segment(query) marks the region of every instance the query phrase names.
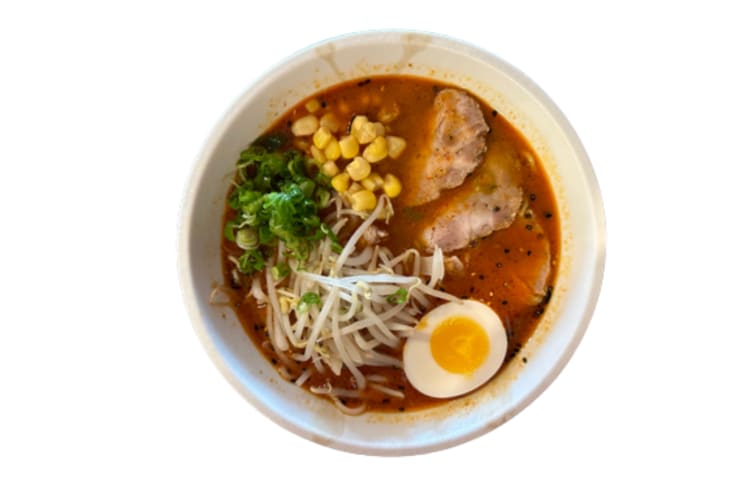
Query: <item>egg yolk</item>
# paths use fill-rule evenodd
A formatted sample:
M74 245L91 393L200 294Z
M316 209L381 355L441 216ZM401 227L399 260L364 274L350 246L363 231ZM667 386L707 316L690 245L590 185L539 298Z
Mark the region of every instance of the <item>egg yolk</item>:
M433 332L430 339L430 345L432 356L437 364L446 371L457 374L468 374L480 367L489 354L490 344L488 335L478 323L468 317L451 317L440 323Z

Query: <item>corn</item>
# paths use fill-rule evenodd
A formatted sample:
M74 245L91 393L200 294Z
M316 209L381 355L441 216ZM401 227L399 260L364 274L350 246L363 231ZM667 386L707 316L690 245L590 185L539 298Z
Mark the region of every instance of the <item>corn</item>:
M376 172L372 172L368 177L361 181L363 187L370 191L375 192L383 186L384 182L383 178Z
M391 122L399 116L400 110L398 105L395 101L387 104L380 109L377 114L377 119L381 122L386 124Z
M406 141L402 138L394 136L387 136L386 139L388 152L388 156L394 159L398 158L403 152L406 147Z
M371 191L367 190L362 190L351 194L352 208L356 211L371 211L375 208L377 203L376 196Z
M339 143L341 155L344 159L351 159L355 157L359 152L359 145L356 139L353 136L349 135L343 137L339 139Z
M373 122L374 127L376 135L379 136L385 136L386 134L386 129L382 122Z
M324 153L327 159L335 161L341 156L341 149L338 141L334 139L335 140L331 140L325 148Z
M357 156L347 165L346 170L352 180L359 181L364 179L371 174L371 167L370 163L361 156Z
M350 177L347 172L343 172L333 177L331 181L331 185L337 192L341 193L345 192L348 188L350 183Z
M358 133L359 134L355 134L353 130L351 135L354 135L357 139L360 144L367 144L373 141L377 136L376 126L375 123L367 121L369 122L364 123Z
M294 141L294 146L301 151L304 151L309 149L311 145L310 141L306 139L302 138L296 138Z
M318 129L319 123L318 118L313 115L307 115L296 120L292 125L291 129L292 133L296 136L306 136L311 135Z
M330 131L334 133L338 131L340 126L339 122L336 117L332 112L326 112L320 119L320 126L328 128Z
M381 136L377 136L364 150L362 155L369 163L374 163L382 160L388 156L388 151L387 142L385 138Z
M310 150L311 154L316 161L321 164L326 163L327 159L322 151L314 145L312 145L311 147L310 145Z
M321 106L320 102L316 99L311 99L305 103L305 107L306 109L309 113L313 113L319 110Z
M368 123L368 118L364 115L356 115L352 121L350 127L350 133L357 138L364 124Z
M320 171L325 175L332 178L338 175L340 171L338 167L334 161L329 160L322 165Z
M384 181L383 188L384 193L390 198L395 198L400 194L402 190L402 186L400 180L392 174L386 174Z
M356 182L352 182L347 191L348 194L350 195L363 190L364 189L362 185L360 183Z
M279 304L282 314L288 314L292 307L292 301L289 297L285 297L281 296L280 298L279 296Z
M313 135L313 142L316 147L322 150L326 147L331 140L333 136L331 131L327 127L321 126Z

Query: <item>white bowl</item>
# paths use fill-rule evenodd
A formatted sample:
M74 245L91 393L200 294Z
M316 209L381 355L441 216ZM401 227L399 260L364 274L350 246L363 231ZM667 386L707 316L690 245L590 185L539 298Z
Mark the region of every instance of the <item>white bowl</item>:
M321 42L288 58L259 79L232 106L210 136L196 164L184 196L180 222L179 251L180 278L187 310L197 333L212 360L231 384L260 411L281 426L317 443L352 452L377 455L403 455L435 451L467 441L501 425L533 401L556 377L580 342L595 307L603 276L605 239L603 206L594 173L581 143L567 120L546 94L527 77L500 58L468 44L435 34L395 31L355 33ZM375 74L403 74L424 76L469 89L512 122L532 144L549 173L560 209L562 238L560 265L554 294L537 330L523 349L489 384L472 394L426 411L389 414L370 413L355 417L342 415L333 405L283 380L252 344L231 310L208 304L211 290L222 278L220 252L224 203L239 152L289 107L316 91L338 82Z

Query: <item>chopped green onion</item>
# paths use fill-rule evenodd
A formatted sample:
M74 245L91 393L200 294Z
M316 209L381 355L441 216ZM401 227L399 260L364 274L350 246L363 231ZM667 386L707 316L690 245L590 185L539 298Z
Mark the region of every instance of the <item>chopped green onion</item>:
M238 230L235 237L237 246L238 246L244 250L249 250L257 248L259 243L258 234L257 230L250 227L245 227Z
M320 300L320 295L314 292L308 292L304 294L303 295L300 300L305 303L308 304L319 304L321 299Z
M289 265L285 262L281 262L272 267L272 275L275 281L283 278L287 276L291 271Z
M318 177L311 169L308 173L308 158L298 150L281 150L286 139L282 136L264 136L240 153L238 163L239 176L228 200L229 207L236 212L235 219L224 227L224 235L227 240L236 242L243 250L258 249L260 257L252 261L263 261L263 251L269 256L277 242L281 242L297 260L304 261L315 244L327 236L332 240L334 250L342 250L328 224L322 224L318 211L329 204L331 196L330 180ZM247 264L239 270L256 270L259 266Z
M227 221L227 223L225 224L223 233L225 238L229 241L235 242L234 228L236 227L236 223L232 221Z
M312 292L307 292L301 297L298 303L296 308L298 312L303 313L307 312L311 305L315 305L319 304L321 300L319 294Z
M239 266L239 270L244 273L249 274L253 272L262 270L265 266L264 258L262 253L257 249L246 251L238 260Z
M406 289L401 286L397 291L391 294L386 297L387 302L392 305L401 304L407 301L408 293Z
M323 208L327 206L331 198L331 195L329 191L324 189L319 188L315 190L315 199L318 207Z

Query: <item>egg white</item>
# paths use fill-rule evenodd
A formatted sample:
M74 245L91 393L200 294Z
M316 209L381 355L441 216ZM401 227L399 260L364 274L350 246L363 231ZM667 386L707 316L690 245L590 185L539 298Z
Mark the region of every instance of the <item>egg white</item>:
M432 310L425 315L405 343L403 353L404 370L408 380L420 393L437 398L445 398L454 397L472 391L490 379L501 366L507 352L507 339L505 329L497 314L489 307L477 301L465 300L458 303L449 302ZM457 374L446 371L435 360L432 355L430 341L433 332L442 322L452 317L467 317L478 323L488 336L490 347L487 357L477 369L468 374Z

